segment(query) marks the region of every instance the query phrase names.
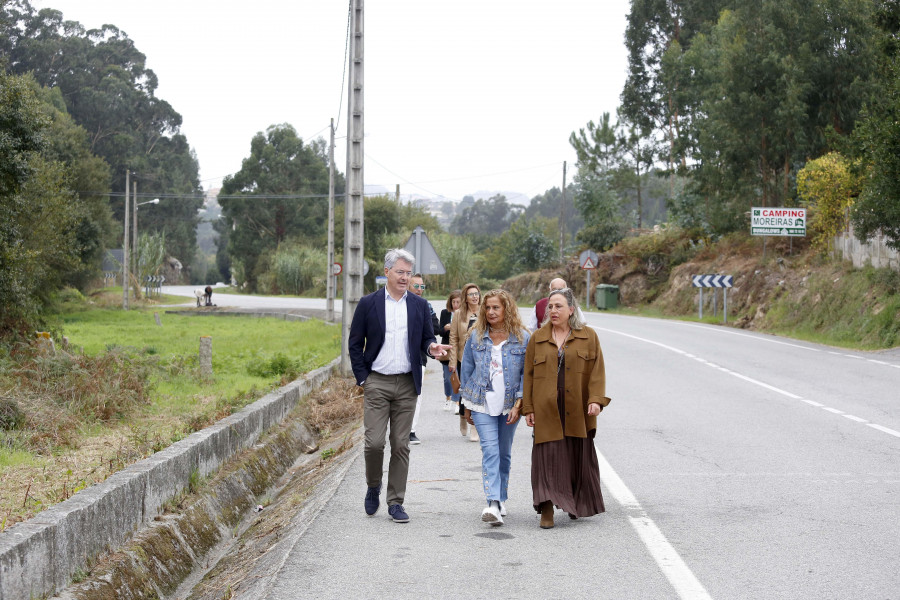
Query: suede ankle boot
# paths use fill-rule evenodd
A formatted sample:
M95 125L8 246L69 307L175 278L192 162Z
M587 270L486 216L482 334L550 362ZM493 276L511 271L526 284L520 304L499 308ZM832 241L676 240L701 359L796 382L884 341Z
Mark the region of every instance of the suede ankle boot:
M540 527L544 529L554 528L554 508L551 501L546 501L540 504L541 513Z

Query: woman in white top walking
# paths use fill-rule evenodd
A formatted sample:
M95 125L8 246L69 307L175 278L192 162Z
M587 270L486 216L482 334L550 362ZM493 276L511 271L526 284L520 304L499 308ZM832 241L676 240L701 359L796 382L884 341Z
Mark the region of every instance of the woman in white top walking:
M529 334L521 321L516 303L510 294L503 290L493 290L484 295L476 322L466 342L461 369L461 395L464 400L468 415L478 432L483 455L483 482L487 505L482 512L482 520L493 525L502 525L505 514L511 463L511 448L521 409L524 371L524 360Z

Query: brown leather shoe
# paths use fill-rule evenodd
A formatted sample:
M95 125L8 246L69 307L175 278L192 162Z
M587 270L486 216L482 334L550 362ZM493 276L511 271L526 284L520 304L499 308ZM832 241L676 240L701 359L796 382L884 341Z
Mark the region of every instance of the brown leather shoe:
M540 504L541 513L540 527L544 529L554 528L554 508L551 501L546 501Z

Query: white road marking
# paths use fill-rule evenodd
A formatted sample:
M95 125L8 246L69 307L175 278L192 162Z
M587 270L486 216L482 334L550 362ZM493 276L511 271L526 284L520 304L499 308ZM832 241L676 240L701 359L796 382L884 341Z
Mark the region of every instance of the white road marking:
M856 422L862 423L866 423L869 422L865 419L848 414L844 413L846 414L841 415Z
M871 423L867 423L868 426L880 431L887 433L896 437L900 438L900 432L877 424Z
M630 334L598 326L590 326L595 329L615 334L658 346L696 361L753 384L790 398L798 400L834 414L847 417L851 420L863 423L877 430L900 438L900 433L892 429L872 423L858 417L848 416L845 412L802 397L787 391L768 384L717 365L701 357L693 355L681 350L665 344ZM830 351L828 353L855 358L862 358L855 356Z
M607 489L618 503L623 507L629 521L659 567L682 600L711 600L711 597L703 586L654 522L647 514L635 497L602 454L597 450L601 478Z

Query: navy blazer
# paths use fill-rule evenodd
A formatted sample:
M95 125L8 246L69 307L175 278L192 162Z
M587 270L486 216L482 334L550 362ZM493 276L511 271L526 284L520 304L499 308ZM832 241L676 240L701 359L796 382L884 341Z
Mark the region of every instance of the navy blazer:
M361 298L354 312L348 338L348 352L356 382L359 386L369 377L372 365L383 345L386 326L385 307L385 287ZM422 374L420 353L428 350L429 346L436 341L433 331L431 315L428 301L408 291L406 298L409 358L417 395L421 394Z

